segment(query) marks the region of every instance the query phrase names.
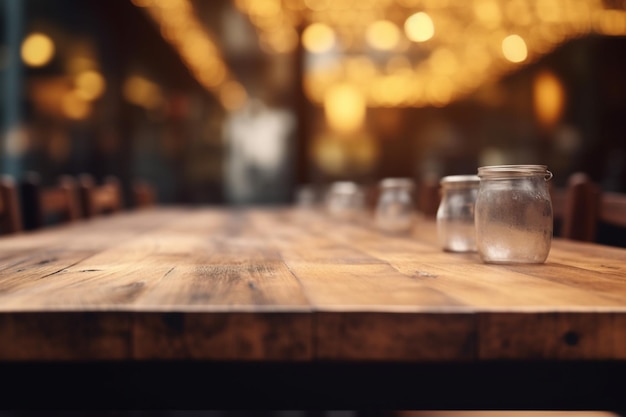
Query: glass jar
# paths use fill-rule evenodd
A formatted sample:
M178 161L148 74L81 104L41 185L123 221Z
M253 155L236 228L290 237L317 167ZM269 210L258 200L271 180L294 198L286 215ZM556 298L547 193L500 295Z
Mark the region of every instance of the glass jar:
M327 213L335 218L346 220L356 220L361 212L364 208L364 198L363 193L358 184L350 181L338 181L331 184L326 195L325 202Z
M376 225L381 231L392 233L407 233L411 230L414 220L415 208L412 194L414 186L413 181L407 178L387 178L380 182L380 191L375 210L375 219Z
M455 252L471 252L476 250L474 215L475 203L480 181L479 177L475 175L454 175L444 177L440 180L441 190L441 197L436 216L438 239L441 246L444 250Z
M553 218L552 205L548 189L547 182L552 178L552 174L545 165L502 165L500 166L487 166L478 168L478 175L481 179L475 207L475 222L478 253L483 261L489 263L543 263L547 258L551 245L553 226Z

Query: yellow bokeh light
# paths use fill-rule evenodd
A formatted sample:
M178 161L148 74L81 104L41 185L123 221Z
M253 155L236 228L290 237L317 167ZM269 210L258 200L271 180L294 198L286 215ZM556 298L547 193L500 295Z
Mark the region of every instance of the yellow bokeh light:
M328 9L330 2L331 4L330 0L304 0L304 3L306 7L314 11L322 11Z
M54 43L50 37L42 33L32 33L24 39L21 48L21 57L25 64L32 67L40 67L45 65L50 62L54 55L55 51Z
M596 13L596 24L598 31L607 35L615 36L624 34L626 31L626 12L617 10L604 10Z
M359 132L353 135L345 136L327 133L317 136L313 140L309 151L312 159L320 170L327 174L334 175L355 175L367 173L374 169L380 157L380 146L373 136L364 132Z
M77 120L81 120L85 118L89 115L91 111L91 107L90 103L79 96L73 92L67 92L63 97L61 103L62 110L64 115L70 119Z
M130 76L125 82L123 88L123 94L126 100L133 104L149 109L153 109L163 104L163 97L159 86L151 81L139 76Z
M302 37L303 46L309 51L315 53L322 53L331 49L335 43L335 33L328 25L321 23L313 23L306 28L303 32Z
M475 0L474 5L474 12L478 19L486 26L490 28L495 28L500 24L502 16L500 8L498 4L495 0Z
M294 29L286 27L271 32L267 32L261 36L261 45L267 52L274 53L287 53L291 52L297 48L298 40L298 35Z
M380 20L375 22L374 22L367 27L366 35L366 39L369 45L376 49L383 50L392 50L398 43L400 39L400 32L397 26L393 22L386 20Z
M405 22L404 27L406 35L411 41L418 42L424 42L432 38L435 32L434 24L430 16L423 12L419 12L410 16Z
M523 38L518 35L513 34L506 37L502 42L502 51L505 58L511 62L517 63L525 61L528 56L528 52L526 44Z
M229 81L222 86L219 93L220 100L225 109L230 110L236 110L241 108L245 103L247 99L247 94L245 90L241 84L237 82L233 81Z
M433 52L430 58L430 63L432 70L436 73L447 75L451 75L455 73L458 69L458 62L456 56L453 52L446 48L439 48Z
M88 70L90 71L85 71L78 74L75 80L76 92L80 97L86 100L94 100L99 97L104 93L106 87L106 83L103 76L99 72Z
M565 95L564 88L559 80L552 72L544 71L538 74L534 80L533 85L533 97L534 109L537 117L540 124L546 127L550 127L557 123L563 112L565 100Z
M324 97L324 109L327 122L329 126L337 132L346 133L353 132L361 128L365 117L366 109L365 98L360 90L349 84L339 84L328 89Z
M325 25L329 30L309 41L303 32L302 42L307 53L324 52L337 45L337 54L304 69L303 79L306 97L320 105L330 85L349 84L363 92L367 106L444 106L515 69L516 64L529 62L552 51L565 41L586 35L626 36L626 0L605 1L597 0L472 0L461 2L448 0L280 0L282 7L278 14L269 13L267 18L260 18L255 0L235 0L238 9L249 17L262 39L285 25L299 30L303 23ZM372 52L372 63L363 62L364 66L353 57ZM271 3L274 11L277 0L260 0L260 4ZM344 69L338 74L329 67L336 65ZM401 92L395 87L401 82L405 86ZM381 55L369 48L386 52ZM427 42L417 46L414 42ZM402 58L388 59L394 55Z

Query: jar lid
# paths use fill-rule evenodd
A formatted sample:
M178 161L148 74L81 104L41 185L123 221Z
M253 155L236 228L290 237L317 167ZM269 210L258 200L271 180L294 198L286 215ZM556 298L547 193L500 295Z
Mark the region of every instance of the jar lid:
M414 186L414 181L409 178L385 178L380 182L380 186L384 188L409 188Z
M462 185L468 184L469 185L476 184L480 182L480 177L476 175L452 175L443 177L440 181L440 184L443 185L449 184Z
M496 165L492 166L484 166L478 168L478 177L509 177L526 176L541 175L546 176L546 180L549 180L552 176L546 165Z
M330 187L330 191L334 193L341 194L349 194L356 193L359 189L358 185L354 182L350 181L338 181L332 183Z

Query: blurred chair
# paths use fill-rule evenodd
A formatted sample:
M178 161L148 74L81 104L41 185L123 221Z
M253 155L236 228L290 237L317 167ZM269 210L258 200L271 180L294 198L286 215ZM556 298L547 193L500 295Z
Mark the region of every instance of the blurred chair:
M560 229L559 236L568 239L591 242L614 244L626 247L626 194L614 192L605 192L586 174L579 171L569 176L565 189L552 190L553 209L555 221L559 223ZM604 241L605 237L599 235L599 228L604 232L607 227L612 231L607 233L617 234L617 231L622 230L619 234L624 238L620 241Z
M436 216L441 197L440 188L440 178L433 176L427 176L420 181L417 186L417 210L427 217L433 218Z
M79 177L79 192L83 215L86 218L91 218L102 215L115 213L121 211L124 205L120 183L117 177L113 176L107 176L99 186L90 174L81 174Z
M157 205L156 191L153 185L144 180L138 179L133 182L133 188L132 192L133 196L133 206L136 208L145 208Z
M51 225L72 222L81 218L81 213L78 198L76 182L71 176L63 176L59 177L57 184L49 186L43 185L39 174L35 172L27 172L20 185L22 202L22 207L24 226L25 230L32 230Z
M7 175L0 176L0 232L3 234L11 234L20 232L23 228L18 191L13 178Z
M574 172L568 179L565 188L552 190L553 211L556 222L560 222L560 229L559 236L568 239L582 241L595 241L596 225L598 214L599 189L593 182L588 175L582 172Z

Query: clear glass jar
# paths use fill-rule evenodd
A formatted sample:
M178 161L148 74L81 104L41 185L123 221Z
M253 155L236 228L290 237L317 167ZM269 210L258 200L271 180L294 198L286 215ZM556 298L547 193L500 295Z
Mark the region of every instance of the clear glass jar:
M547 258L551 246L553 227L553 218L552 205L548 189L547 182L552 178L552 174L545 165L502 165L500 166L487 166L478 168L478 175L481 179L475 207L475 220L477 247L481 259L488 263L543 263Z
M474 219L475 203L480 181L479 177L475 175L453 175L444 177L440 180L441 192L441 197L436 216L438 236L439 243L444 250L456 252L471 252L476 251L475 228Z
M415 212L415 207L412 195L414 185L413 181L407 178L387 178L380 182L380 191L375 210L375 219L376 225L381 231L392 233L408 233L411 229L413 224Z
M325 202L327 212L333 217L344 220L356 220L364 209L364 195L359 185L354 182L348 181L338 181L331 184L326 195Z

